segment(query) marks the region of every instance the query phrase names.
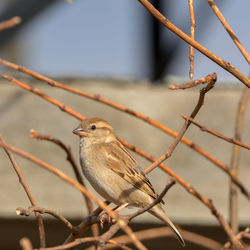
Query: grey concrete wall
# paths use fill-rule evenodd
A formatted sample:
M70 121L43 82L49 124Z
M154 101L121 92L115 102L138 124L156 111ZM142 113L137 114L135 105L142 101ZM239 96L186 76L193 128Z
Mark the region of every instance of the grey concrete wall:
M32 140L29 139L29 132L32 128L41 133L53 135L72 147L73 153L78 163L78 138L71 132L79 123L76 119L31 93L27 92L12 84L2 80L0 84L0 130L7 142L39 157L73 177L73 173L64 153L56 146L49 142ZM199 87L191 90L169 91L166 86L155 86L142 82L125 82L75 79L71 81L63 81L71 86L88 92L101 95L113 101L149 116L177 131L181 128L183 121L181 113L190 114L199 98ZM32 81L32 84L49 95L59 100L87 117L99 116L110 122L114 127L116 134L129 142L158 157L167 149L173 140L170 136L136 118L94 101L83 98L45 84ZM206 197L213 200L215 206L226 218L228 213L228 192L229 180L228 176L212 163L183 144L179 144L173 155L165 163ZM56 210L69 218L83 216L86 212L82 196L79 192L53 175L28 161L16 156L17 161L39 205L45 207ZM204 106L197 116L197 120L209 127L230 137L234 134L235 115L242 89L242 85L232 86L220 86L219 82L216 87L207 94ZM208 209L177 183L169 192L165 198L168 215L178 223L184 223L201 224L205 223L216 224L216 221ZM26 207L30 205L28 200L8 159L4 152L0 149L0 171L1 175L0 188L0 217L15 217L15 208L20 207ZM185 135L226 164L230 164L232 145L200 131L197 127L191 126ZM239 178L250 191L250 155L248 150L242 148ZM157 192L161 192L168 178L161 170L157 169L148 175ZM250 224L250 205L240 193L240 220L242 224ZM250 107L248 107L245 121L244 142L250 144L249 126L250 122ZM136 157L144 169L151 163L136 155ZM149 215L144 215L139 217L137 221L146 220L157 221Z

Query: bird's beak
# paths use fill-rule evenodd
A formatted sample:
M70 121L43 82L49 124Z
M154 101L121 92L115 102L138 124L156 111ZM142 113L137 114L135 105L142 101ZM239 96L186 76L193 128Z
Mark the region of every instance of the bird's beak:
M83 128L79 126L80 127L78 127L72 131L73 133L79 136L85 136L86 137L87 136L87 132L86 131L85 132Z

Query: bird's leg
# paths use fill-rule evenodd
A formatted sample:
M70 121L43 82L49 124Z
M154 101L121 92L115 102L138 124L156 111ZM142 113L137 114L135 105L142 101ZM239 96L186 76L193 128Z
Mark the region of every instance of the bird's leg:
M102 229L103 229L103 226L106 221L107 223L107 224L111 226L113 222L112 219L112 217L108 214L106 212L102 214L99 217L99 222ZM118 214L121 210L129 205L129 203L125 203L121 205L116 206L114 209L111 210Z

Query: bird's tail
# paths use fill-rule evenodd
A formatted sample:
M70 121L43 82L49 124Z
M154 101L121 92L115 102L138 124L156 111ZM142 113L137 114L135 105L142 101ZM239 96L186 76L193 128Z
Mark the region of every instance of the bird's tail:
M157 205L152 208L152 209L148 211L150 213L168 225L176 235L178 239L182 245L183 246L185 246L185 243L181 235L177 229L168 217L163 209L160 205Z

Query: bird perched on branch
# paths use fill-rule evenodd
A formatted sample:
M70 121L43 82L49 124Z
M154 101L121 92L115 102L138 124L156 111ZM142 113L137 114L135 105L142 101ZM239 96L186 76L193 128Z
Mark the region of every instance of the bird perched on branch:
M117 205L123 205L123 207L127 205L138 207L144 207L152 203L158 196L155 192L150 182L134 158L117 139L110 124L101 118L89 118L81 122L80 126L73 130L73 132L80 137L80 160L84 175L96 191L105 199ZM185 245L184 241L182 237L163 209L160 203L159 203L147 211L168 225L176 235L183 246Z

